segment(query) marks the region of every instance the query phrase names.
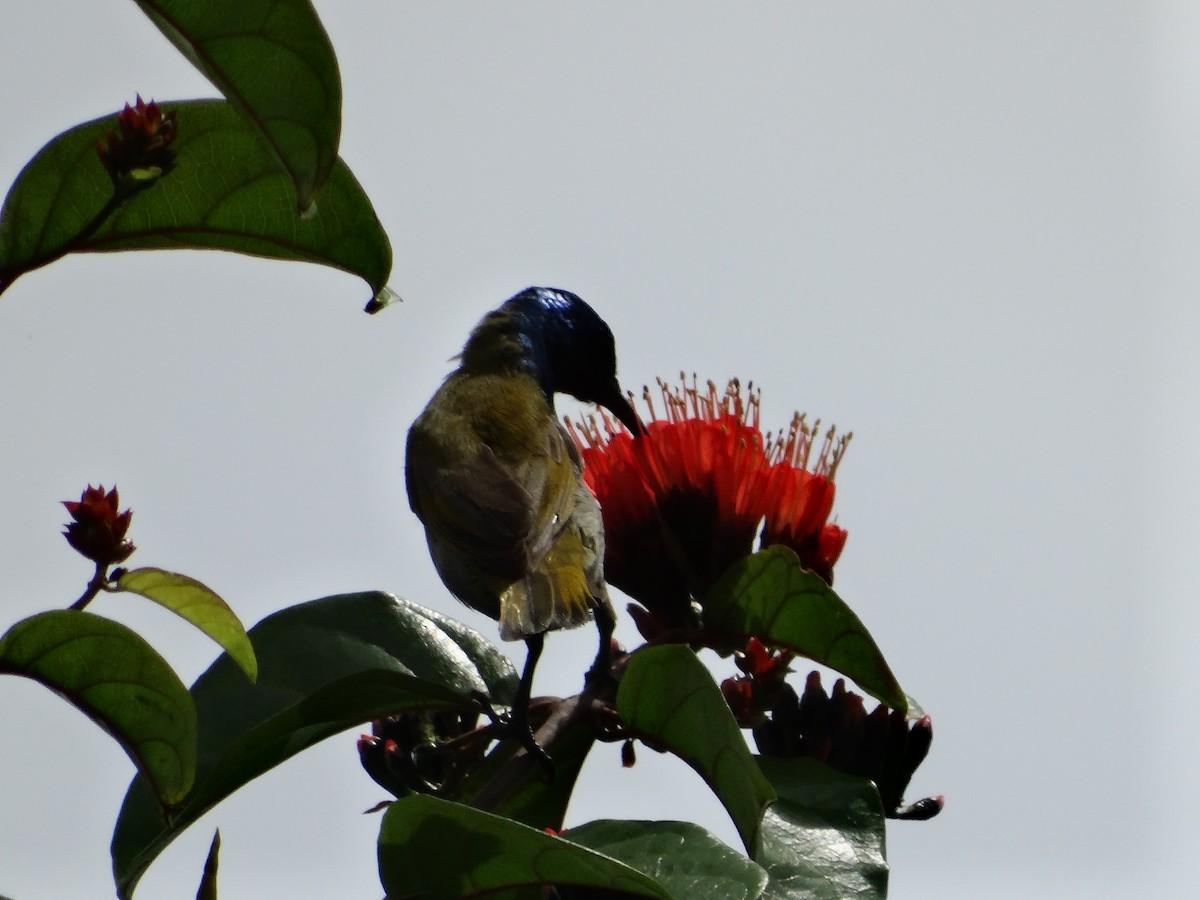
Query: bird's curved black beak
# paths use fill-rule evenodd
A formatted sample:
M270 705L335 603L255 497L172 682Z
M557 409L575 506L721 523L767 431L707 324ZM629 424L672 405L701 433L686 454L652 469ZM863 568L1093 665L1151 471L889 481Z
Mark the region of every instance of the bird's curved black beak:
M643 434L645 429L628 399L622 392L619 383L614 379L602 398L598 398L597 402L613 413L620 422L626 426L634 436Z

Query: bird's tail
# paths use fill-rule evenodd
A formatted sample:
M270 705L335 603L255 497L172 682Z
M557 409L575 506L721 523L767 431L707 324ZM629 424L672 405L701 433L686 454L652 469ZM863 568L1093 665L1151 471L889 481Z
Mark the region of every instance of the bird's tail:
M586 546L578 529L568 527L560 536L538 567L523 579L509 586L501 595L500 635L503 640L515 640L546 631L578 627L590 620L594 606L610 603L600 571L600 563L593 548Z

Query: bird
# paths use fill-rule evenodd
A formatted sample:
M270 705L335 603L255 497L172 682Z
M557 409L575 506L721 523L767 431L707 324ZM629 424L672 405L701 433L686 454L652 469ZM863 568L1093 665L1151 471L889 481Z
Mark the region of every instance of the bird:
M560 288L527 287L484 316L472 330L457 360L459 366L448 375L407 432L405 478L409 506L424 526L430 555L442 582L459 601L497 621L502 641L525 640L526 661L507 723L526 749L549 766L549 758L534 740L527 716L534 672L547 632L596 622L601 643L588 677L607 675L616 618L603 576L604 532L599 504L583 480L581 455L555 413L555 394L563 393L604 406L636 436L643 430L636 413L618 384L614 336L605 322L580 296Z

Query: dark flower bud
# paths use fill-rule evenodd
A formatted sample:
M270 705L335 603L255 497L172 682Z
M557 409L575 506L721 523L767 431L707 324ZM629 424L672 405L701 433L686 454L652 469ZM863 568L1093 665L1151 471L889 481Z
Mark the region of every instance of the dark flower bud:
M622 767L627 768L632 768L636 763L636 756L634 742L631 740L627 740L622 744L621 751L621 755Z
M897 809L890 817L904 820L921 821L930 819L940 813L944 807L944 798L941 794L934 797L923 798L912 804Z
M629 603L626 608L636 627L644 639L649 642L653 642L662 638L669 632L669 628L662 623L654 614L647 609L635 603Z
M778 698L768 717L753 729L754 739L762 755L783 758L788 758L803 755L800 747L802 730L800 726L801 709L799 700L793 688L785 683L782 687Z
M67 524L63 533L69 543L76 551L99 565L106 566L123 562L133 553L135 546L125 538L132 516L131 509L118 514L119 498L117 487L106 493L102 485L98 487L88 487L83 493L79 501L61 501L74 521Z
M398 797L414 793L440 793L458 783L468 770L479 762L489 742L485 733L476 730L479 714L440 710L416 710L372 721L372 734L361 736L358 743L360 761L368 775L382 787ZM456 741L474 730L481 739ZM447 745L454 741L454 750Z
M799 701L798 727L800 732L796 735L796 742L799 748L798 755L807 755L827 763L829 757L832 728L832 709L831 702L821 684L819 672L814 671L807 675L805 689Z
M148 184L170 171L174 165L175 154L170 146L177 134L177 119L174 111L164 116L155 102L145 103L139 95L133 108L127 104L117 117L118 131L110 131L104 140L97 140L96 149L101 161L115 185L119 187L130 182Z
M755 710L753 684L750 679L742 677L724 679L720 686L723 695L739 726L745 728L754 727L763 716Z
M385 741L374 735L361 734L357 743L361 764L370 777L383 788L396 796L404 796L410 792L407 786L393 776L386 758L395 746L393 741Z
M892 818L927 819L937 814L945 803L942 797L927 798L907 806L903 806L903 795L918 765L924 760L932 741L932 725L928 715L912 723L902 712L880 705L867 714L862 697L847 689L844 679L837 679L830 695L823 690L819 673L814 671L807 676L804 694L798 699L790 687L780 692L767 720L755 728L754 733L760 753L776 757L812 757L848 774L871 779L877 787L887 816Z

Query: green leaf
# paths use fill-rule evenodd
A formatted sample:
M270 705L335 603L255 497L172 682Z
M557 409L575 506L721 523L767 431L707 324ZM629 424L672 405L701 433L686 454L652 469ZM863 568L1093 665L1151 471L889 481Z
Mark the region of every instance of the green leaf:
M176 166L117 204L112 181L96 153L95 143L116 127L116 118L109 116L79 125L53 139L21 170L0 211L0 293L19 276L70 253L144 249L215 248L269 258L320 263L361 276L377 293L383 290L391 265L391 248L368 198L343 162L337 161L317 207L302 218L295 212L290 182L261 138L227 102L211 100L161 103L164 113L177 113Z
M201 882L197 890L196 900L217 900L217 888L218 856L220 845L220 831L216 830L204 865Z
M341 82L333 47L309 0L137 0L139 6L166 36L262 134L296 187L299 209L306 210L330 174L336 160L341 126Z
M241 622L221 597L202 583L185 575L150 567L123 572L116 581L120 589L146 597L172 611L196 627L211 638L228 653L252 681L257 677L257 663L253 648Z
M645 646L631 655L617 694L617 709L624 724L653 746L666 748L689 764L709 784L730 815L748 851L754 844L763 809L776 797L768 781L763 777L721 692L709 672L690 649L682 645Z
M163 807L172 807L182 801L192 785L196 767L197 720L195 707L185 687L164 659L136 633L121 624L84 611L58 610L38 614L13 625L0 639L0 671L32 678L64 697L114 737L134 762L147 786L147 806L161 819Z
M598 820L570 829L566 836L572 841L617 859L653 878L677 898L703 897L707 900L746 900L759 897L767 883L767 874L762 867L733 850L705 829L689 822Z
M228 655L224 655L191 687L201 727L195 788L167 825L154 810L143 779L135 779L126 795L114 832L111 852L119 897L129 898L141 876L162 850L198 817L242 785L325 738L375 718L408 709L435 708L475 709L468 694L488 687L473 660L418 606L379 591L330 597L288 608L263 620L249 631L258 655L259 679L250 685Z
M793 550L774 545L739 562L726 572L704 600L704 624L721 633L757 637L771 644L784 647L848 676L867 692L893 709L906 710L908 701L875 642L859 618L820 577L804 568Z
M618 861L566 840L496 815L429 796L415 794L392 803L384 817L378 843L380 878L390 900L410 897L467 898L516 888L549 884L580 886L623 891L635 896L670 898L671 894L651 878Z
M510 705L515 695L519 682L519 677L509 656L479 632L456 620L426 608L410 604L412 611L430 621L465 654L474 665L485 683L488 695L495 702L502 705Z
M877 789L868 779L848 776L811 759L779 759L759 757L759 763L776 788L780 799L764 814L759 845L753 858L769 872L770 882L764 897L770 900L837 900L850 897L866 900L882 900L887 894L888 871L885 856L885 818Z

